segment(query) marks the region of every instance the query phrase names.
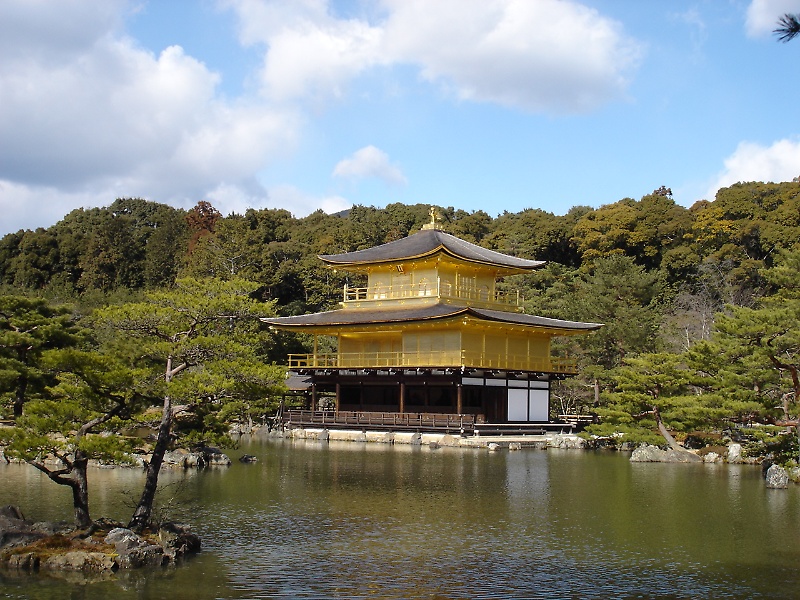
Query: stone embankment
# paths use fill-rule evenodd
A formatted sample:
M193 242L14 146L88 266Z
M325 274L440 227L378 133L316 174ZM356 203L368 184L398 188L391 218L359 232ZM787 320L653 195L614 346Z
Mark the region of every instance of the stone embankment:
M758 464L760 459L743 457L741 444L732 443L725 447L705 448L698 451L678 449L669 449L665 450L659 447L650 445L643 445L634 449L630 458L631 462L658 462L689 463L694 462L703 463L720 463L725 462L733 464L741 463Z
M185 526L172 523L162 524L158 530L144 535L139 535L117 523L99 521L96 531L88 532L77 531L63 523L37 522L26 520L20 509L15 506L0 507L0 566L11 570L29 572L114 572L120 569L133 569L149 566L160 566L174 564L185 556L198 552L201 547L201 540Z
M671 449L665 450L655 446L645 445L634 449L630 458L631 462L712 463L747 464L761 465L762 471L767 488L778 489L788 488L790 482L800 483L800 467L786 468L759 457L744 457L742 451L742 446L737 443L731 443L726 447L713 450L704 449L700 451L680 450Z
M527 448L548 449L546 448L582 449L587 447L587 442L576 435L566 434L556 434L517 436L512 435L502 436L475 436L463 437L459 435L432 433L344 430L334 430L310 428L295 428L286 430L282 435L287 438L326 442L334 441L353 442L367 442L419 446L427 446L431 448L447 447L496 449L506 448L512 450Z

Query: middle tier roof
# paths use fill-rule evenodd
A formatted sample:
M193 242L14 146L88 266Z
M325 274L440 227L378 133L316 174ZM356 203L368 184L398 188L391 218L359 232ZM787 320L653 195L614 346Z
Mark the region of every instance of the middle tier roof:
M563 335L582 333L600 328L602 324L569 321L511 312L459 306L438 302L432 304L408 307L335 310L297 316L261 318L263 322L282 328L308 331L356 327L357 326L387 324L410 324L416 322L444 321L459 318L470 318L482 321L541 329L548 329Z

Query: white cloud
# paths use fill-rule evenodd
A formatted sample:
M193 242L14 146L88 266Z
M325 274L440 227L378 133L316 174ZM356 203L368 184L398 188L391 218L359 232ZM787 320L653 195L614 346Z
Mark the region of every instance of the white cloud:
M224 3L236 10L240 23L240 40L246 44L260 44L267 48L261 75L262 93L271 100L284 101L309 98L320 101L330 96L342 97L346 83L364 70L382 61L380 47L383 30L362 20L334 18L329 12L327 2L320 0L301 0L289 3L263 2L252 0L229 0Z
M716 180L707 191L706 198L714 198L720 188L729 186L735 183L752 181L775 182L790 181L794 178L800 176L800 141L784 139L774 142L771 146L767 147L751 142L741 142L733 154L724 161L725 170L718 175Z
M263 82L271 97L281 100L311 95L315 97L329 93L337 98L343 95L341 83L377 62L377 47L380 36L378 31L362 23L346 22L337 23L335 27L319 28L314 27L303 31L284 31L271 40L270 50L266 58L263 74Z
M6 180L0 180L0 214L2 214L0 236L23 229L34 229L38 227L48 227L56 223L75 208L106 205L110 204L115 197L102 193L66 192L50 186L33 186L21 184Z
M315 196L307 193L291 185L282 185L270 188L268 206L274 208L284 208L288 210L296 217L302 217L320 209L329 214L335 213L350 208L354 203L338 195L324 196Z
M752 0L747 10L745 27L748 36L753 37L760 37L771 34L777 27L778 20L783 14L800 12L800 0Z
M269 202L268 192L256 182L250 186L236 185L223 182L210 190L202 197L213 205L222 215L226 216L233 213L242 214L251 208L257 209L267 206Z
M229 0L225 3L237 12L241 25L240 37L244 43L263 44L266 49L262 76L263 92L267 97L284 100L309 97L318 101L327 97L340 97L349 80L375 66L415 65L425 79L454 92L459 99L495 103L537 112L558 113L586 112L623 95L630 75L637 65L643 48L638 43L624 35L620 25L595 10L569 0L436 0L382 0L381 21L372 23L365 19L337 19L323 0L306 0L294 3L258 2L251 0Z
M250 208L257 209L268 208L289 210L295 217L303 217L319 209L329 214L338 212L350 208L354 203L338 195L326 196L316 196L303 191L291 185L278 185L268 190L255 181L249 185L220 183L216 188L207 192L204 197L225 216L232 213L243 214Z
M261 106L227 105L216 96L218 76L176 46L165 49L158 57L135 48L122 39L105 39L88 53L73 57L69 63L54 69L42 63L29 64L26 60L0 66L0 138L17 140L0 148L0 175L23 181L67 186L91 179L168 172L175 176L190 170L193 178L208 181L251 174L254 167L293 141L300 120L294 114Z
M27 0L0 2L0 48L8 50L7 33L16 44L0 64L0 139L14 142L0 144L0 180L7 182L0 191L0 209L5 230L39 224L28 219L34 211L19 208L39 197L37 211L61 210L62 205L88 203L78 199L103 197L99 204L108 204L118 196L138 196L190 207L223 181L242 186L275 157L293 149L304 119L294 109L273 107L262 100L227 101L218 93L219 76L178 46L167 47L157 57L117 31L124 4L89 0L70 0L57 3ZM64 22L64 32L55 25Z
M702 57L703 48L708 38L707 31L707 26L701 12L696 7L692 7L682 12L676 13L671 18L686 25L690 37L692 50L696 60Z
M634 41L625 37L617 23L576 2L556 0L499 0L492 2L481 0L384 0L393 11L386 25L386 51L398 61L419 63L426 79L452 86L460 98L550 113L585 112L621 95L626 87L628 74L637 64L642 48Z
M333 176L346 178L361 179L373 177L393 185L404 185L408 182L400 168L391 164L387 154L374 146L370 145L356 151L352 156L342 160L336 165L333 171Z
M23 57L31 61L45 62L51 65L63 64L63 59L89 51L110 32L115 31L121 26L123 15L129 0L105 0L101 2L82 0L61 0L56 4L48 0L4 0L0 5L0 55L4 57L4 61L15 61Z

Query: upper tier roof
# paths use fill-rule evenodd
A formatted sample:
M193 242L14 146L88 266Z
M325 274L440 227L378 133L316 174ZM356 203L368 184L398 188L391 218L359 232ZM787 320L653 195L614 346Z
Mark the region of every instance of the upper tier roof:
M535 269L545 264L545 261L536 261L511 256L481 247L439 230L427 229L398 240L367 249L335 255L319 255L320 259L332 266L338 266L343 268L395 262L422 258L443 252L455 258L484 265L523 272Z

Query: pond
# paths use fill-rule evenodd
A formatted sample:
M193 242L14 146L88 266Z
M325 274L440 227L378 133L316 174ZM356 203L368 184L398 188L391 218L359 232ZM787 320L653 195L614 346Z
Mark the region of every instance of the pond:
M566 450L500 451L263 439L250 441L230 453L235 463L229 468L163 473L160 514L191 524L204 540L204 552L180 567L114 575L105 581L0 574L0 593L9 598L433 598L794 598L800 581L800 489L766 490L758 466L630 463L625 453ZM19 504L30 519L70 519L69 494L25 465L1 465L0 504ZM132 469L91 470L92 515L125 519L131 512L143 475ZM234 460L244 452L258 456L256 464L242 464Z

